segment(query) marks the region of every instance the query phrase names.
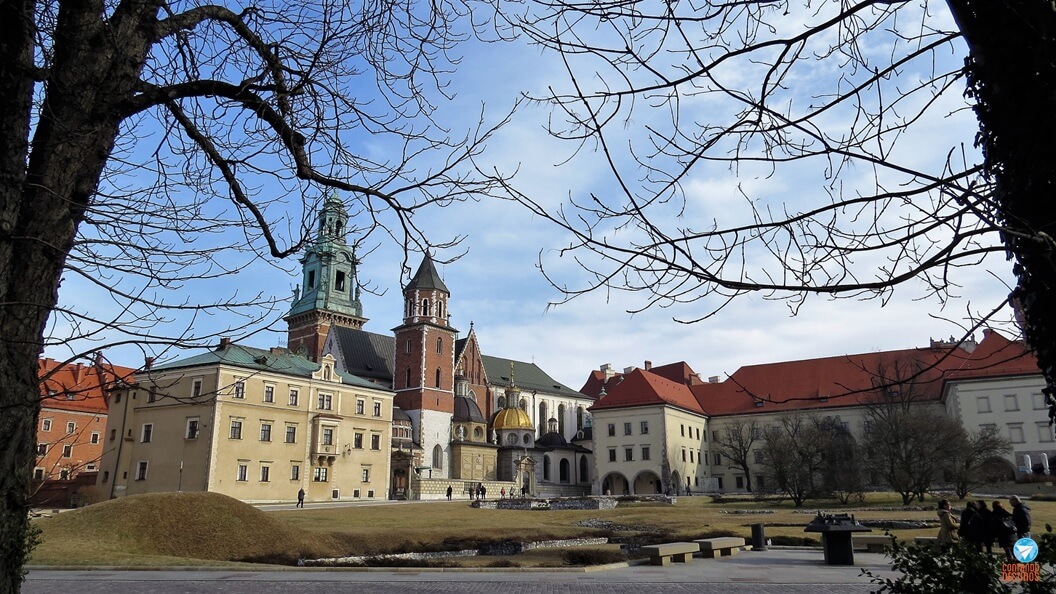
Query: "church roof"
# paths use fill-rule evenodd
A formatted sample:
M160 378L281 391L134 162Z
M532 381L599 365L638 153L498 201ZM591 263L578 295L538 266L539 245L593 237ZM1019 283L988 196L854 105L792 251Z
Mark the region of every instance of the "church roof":
M587 396L555 380L534 363L524 362L481 354L481 358L489 382L496 385L503 385L510 382L510 363L514 364L515 383L521 390L542 392L547 394L566 395L570 397L587 398Z
M391 335L384 335L346 327L332 326L330 331L335 335L343 362L343 366L346 371L361 377L375 379L389 385L393 381L395 338Z
M467 396L459 395L454 398L453 421L466 421L478 423L487 423L479 407L475 401Z
M439 275L429 254L426 254L417 272L405 288L405 290L417 289L422 290L438 290L450 295L450 292Z
M158 371L214 365L227 365L255 371L263 371L302 377L310 377L320 369L321 365L285 349L276 349L268 350L245 346L233 343L222 343L219 347L201 354L152 367L154 371ZM344 384L377 389L377 385L354 375L335 370Z
M523 410L518 407L503 408L493 417L493 429L498 430L521 429L533 429L534 427L530 418Z

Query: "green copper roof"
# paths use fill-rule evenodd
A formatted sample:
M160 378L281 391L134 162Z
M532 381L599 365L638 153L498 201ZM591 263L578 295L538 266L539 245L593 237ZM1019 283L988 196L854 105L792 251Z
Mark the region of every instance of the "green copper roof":
M227 365L244 369L282 374L308 378L320 369L321 365L313 362L304 357L285 350L278 352L235 344L231 344L224 348L219 348L194 356L155 366L153 370L157 371L217 365ZM353 375L335 369L335 373L339 376L344 384L361 387L379 389L378 385Z

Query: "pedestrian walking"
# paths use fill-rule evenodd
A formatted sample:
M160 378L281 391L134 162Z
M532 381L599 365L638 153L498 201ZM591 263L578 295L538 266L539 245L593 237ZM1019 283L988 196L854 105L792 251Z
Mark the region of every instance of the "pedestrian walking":
M1015 525L1017 538L1030 537L1032 519L1031 519L1030 508L1020 500L1019 496L1013 495L1009 497L1009 501L1012 508L1011 514Z
M303 488L300 488L297 494L297 502L296 507L303 508L304 504L305 492Z

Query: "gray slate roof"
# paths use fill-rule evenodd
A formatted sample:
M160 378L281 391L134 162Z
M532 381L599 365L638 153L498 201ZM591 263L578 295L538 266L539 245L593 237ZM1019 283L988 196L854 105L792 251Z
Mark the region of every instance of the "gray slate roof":
M404 290L414 289L427 290L440 290L450 295L450 292L437 272L430 255L426 254L418 270Z
M157 371L217 365L221 364L254 371L269 372L308 378L322 366L302 356L285 350L275 353L267 350L235 344L231 344L226 348L218 348L201 354L152 367ZM344 384L377 389L377 385L352 374L336 371Z
M494 385L503 385L508 384L510 377L510 362L514 363L514 383L523 390L534 390L545 393L581 398L591 398L556 381L534 363L524 362L481 354L481 356L489 381Z
M344 327L332 326L330 331L335 333L345 370L360 377L375 379L389 386L393 381L395 338L391 335L385 335Z

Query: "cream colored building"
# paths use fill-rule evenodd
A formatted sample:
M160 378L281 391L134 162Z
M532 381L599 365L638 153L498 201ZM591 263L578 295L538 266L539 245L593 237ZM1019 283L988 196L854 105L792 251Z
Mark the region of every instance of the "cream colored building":
M333 357L325 356L318 364L282 349L262 350L234 344L224 339L214 351L152 368L138 374L135 383L112 391L98 484L112 497L152 492L207 491L222 493L247 502L295 501L299 490L304 488L306 501L387 499L391 448L392 392L352 375L335 371Z
M597 468L596 492L617 494L697 491L746 492L750 477L754 489L762 487L764 432L780 426L783 416L809 416L842 424L858 440L864 433L870 406L899 394L875 386L894 383L914 391L913 406L956 417L969 432L992 426L1013 443L1013 459L1020 472L1047 470L1056 450L1052 429L1048 424L1043 379L1032 356L1021 343L1008 340L996 332L986 331L982 342L961 346L948 342L932 342L930 347L744 366L722 382L716 376L704 382L683 362L655 368L647 361L644 369L628 368L620 375L607 365L593 372L580 392L599 398L592 408L595 463ZM716 447L732 424L754 429L748 457L749 475Z

